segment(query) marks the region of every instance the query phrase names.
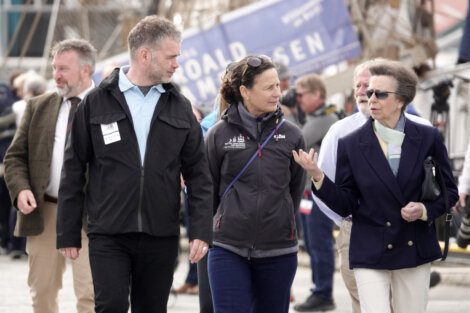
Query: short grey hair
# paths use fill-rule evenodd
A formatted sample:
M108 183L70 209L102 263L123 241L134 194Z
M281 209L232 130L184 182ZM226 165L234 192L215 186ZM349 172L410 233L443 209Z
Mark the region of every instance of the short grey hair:
M80 61L82 65L90 65L91 69L91 75L95 69L96 57L97 53L95 48L91 44L91 43L83 39L66 39L55 44L51 51L52 58L53 57L58 54L69 51L74 51L78 54Z
M380 63L390 61L390 60L383 58L374 58L376 59L367 60L357 65L354 70L353 77L353 81L355 85L358 74L365 70L369 70L370 67L380 64Z
M143 46L151 46L158 45L163 39L169 38L177 41L181 41L181 33L172 22L165 18L155 15L150 15L139 21L129 33L128 38L128 47L131 59L135 56L136 51Z
M26 79L24 83L23 90L24 94L31 94L32 97L37 96L42 94L46 91L47 87L47 83L45 79L41 76L36 73L34 73L29 76Z

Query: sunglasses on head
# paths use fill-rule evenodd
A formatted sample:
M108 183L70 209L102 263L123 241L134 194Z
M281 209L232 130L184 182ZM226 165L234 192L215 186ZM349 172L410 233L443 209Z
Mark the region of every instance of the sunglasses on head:
M249 66L253 67L257 67L260 66L263 62L271 62L271 60L268 56L264 55L260 55L258 56L251 56L247 58L246 62Z
M374 94L377 99L386 99L390 93L398 94L396 92L388 91L384 91L371 89L366 91L366 94L369 99L370 99Z
M268 56L264 55L261 55L257 56L251 56L246 59L246 66L242 74L242 78L245 77L246 72L250 66L254 68L258 67L265 62L271 62L271 60Z

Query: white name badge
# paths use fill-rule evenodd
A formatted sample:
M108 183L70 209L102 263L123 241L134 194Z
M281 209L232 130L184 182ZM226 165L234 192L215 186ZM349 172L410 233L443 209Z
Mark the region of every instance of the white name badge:
M113 122L115 123L107 124L101 124L101 128L105 145L107 145L121 140L121 139L118 127L117 122Z
M310 215L313 205L313 201L305 199L301 199L300 205L299 209L300 213L307 215Z

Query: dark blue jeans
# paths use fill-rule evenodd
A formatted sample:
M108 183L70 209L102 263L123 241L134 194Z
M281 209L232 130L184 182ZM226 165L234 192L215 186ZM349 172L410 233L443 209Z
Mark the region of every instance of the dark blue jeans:
M247 259L220 247L210 248L208 260L208 269L214 307L214 313L287 313L289 309L289 300L290 290L295 274L297 266L297 254L291 254L275 257Z
M208 274L208 255L204 256L197 264L197 270L199 290L199 301L200 313L212 313L214 312L211 292Z
M129 294L130 292L131 313L167 313L167 303L173 279L173 275L178 247L178 237L156 237L141 233L131 233L129 234L105 235L89 234L89 255L95 294L95 309L97 313L127 313L129 306Z
M312 282L314 286L312 293L317 296L327 299L332 299L334 269L335 269L333 232L334 222L327 217L318 207L314 201L310 216L301 214L301 218L305 244L308 254L309 252L312 277ZM313 200L312 199L309 193L309 200Z

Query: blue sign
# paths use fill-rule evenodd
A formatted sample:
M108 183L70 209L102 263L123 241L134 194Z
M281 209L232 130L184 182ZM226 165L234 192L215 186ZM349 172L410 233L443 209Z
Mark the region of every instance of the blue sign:
M207 29L191 29L184 32L181 55L178 59L180 66L174 76L174 81L180 86L183 93L196 105L211 107L219 89L220 79L228 64L249 54L262 54L270 56L273 60L286 64L292 76L297 77L308 73L317 72L328 66L361 55L360 44L351 23L345 0L267 0L258 2L222 16L220 23ZM126 53L113 59L119 64L128 64L128 55ZM102 74L98 70L94 76L98 81Z
M188 31L183 34L182 53L179 59L180 67L175 75L175 80L181 87L183 92L196 104L209 105L217 95L221 76L227 64L234 60L238 60L249 54L264 54L287 65L292 75L297 77L304 74L318 71L329 65L361 55L360 44L351 23L344 0L274 0L260 2L242 9L224 15L220 23L206 30Z

